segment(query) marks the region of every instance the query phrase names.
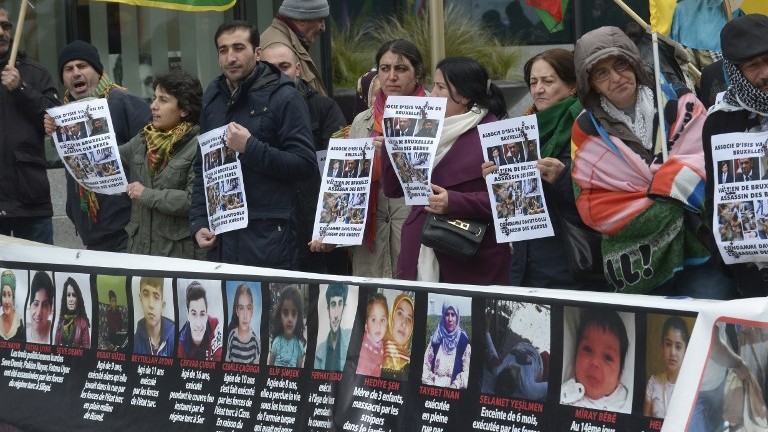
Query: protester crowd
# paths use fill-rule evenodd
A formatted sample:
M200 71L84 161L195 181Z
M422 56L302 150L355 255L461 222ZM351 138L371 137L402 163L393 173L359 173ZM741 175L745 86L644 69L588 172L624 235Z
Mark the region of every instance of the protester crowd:
M768 266L753 263L725 265L716 246L711 226L715 178L712 166L712 135L730 132L768 131L768 16L748 15L731 20L720 33L723 60L705 69L702 86L690 89L682 77L667 76L675 90L661 111L657 108L653 67L633 40L617 27L602 27L581 36L573 51L554 49L539 52L526 62L522 71L534 104L525 112L507 112L505 99L482 65L467 56L440 60L429 86L422 54L411 41L396 39L382 45L372 60L376 67L358 81L356 116L348 128L338 105L329 98L308 49L316 36L324 30L329 11L327 0L284 0L272 24L261 34L251 22L232 21L221 24L214 36L221 74L204 88L196 77L179 70L160 75L153 82L154 98L150 105L109 79L94 45L76 40L61 49L57 71L66 91L60 98L50 73L23 53L9 65L12 25L7 11L0 6L0 105L0 233L52 244L52 206L43 150L44 134L66 134L44 110L87 98L106 98L129 185L123 195L104 195L88 191L67 174L67 213L87 249L200 259L281 269L347 274L349 261L352 275L430 281L627 292L718 299L768 295ZM491 202L483 178L496 170L504 155L495 154L484 164L477 125L534 113L540 130L539 170L555 236L500 245L487 235L476 255L465 262L420 244L419 233L430 214L491 221ZM315 153L327 149L330 137L373 138L372 183L363 245L343 250L311 237L321 178ZM433 193L427 206L408 206L384 145L383 115L388 96L426 96L447 98L446 115L430 180ZM208 224L202 160L197 135L226 125L226 153L238 152L249 218L247 228L216 235ZM600 236L604 277L587 280L569 270L569 257L561 235L567 224ZM659 121L667 126L667 139L658 143ZM624 255L622 251L645 246L649 252ZM716 90L724 90L721 100L711 107ZM2 331L13 330L9 320Z

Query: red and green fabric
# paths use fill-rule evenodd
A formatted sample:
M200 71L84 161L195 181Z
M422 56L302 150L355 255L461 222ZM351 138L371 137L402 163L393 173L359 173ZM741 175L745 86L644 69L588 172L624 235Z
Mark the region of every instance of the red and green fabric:
M567 7L570 0L526 0L526 4L535 8L537 13L549 32L555 32L563 30L563 18Z
M137 6L152 7L176 10L196 12L213 11L224 11L233 7L237 0L96 0L98 1L120 3Z

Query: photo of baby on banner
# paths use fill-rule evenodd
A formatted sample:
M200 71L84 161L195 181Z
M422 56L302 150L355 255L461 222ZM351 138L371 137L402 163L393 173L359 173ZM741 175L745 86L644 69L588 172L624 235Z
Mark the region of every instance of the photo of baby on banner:
M217 235L222 233L240 229L246 227L248 223L248 209L245 195L242 190L243 182L242 167L235 151L226 146L226 125L197 136L202 156L203 177L209 225L210 229Z
M323 174L313 230L313 240L319 240L323 243L339 245L361 245L367 213L368 201L371 184L371 170L374 147L372 139L366 139L331 139L327 152L326 165L320 170Z
M446 98L438 98L403 96L392 96L387 99L382 124L385 140L383 157L387 158L394 168L406 201L407 205L427 205L432 191L430 184L430 175L438 148L445 116Z
M714 194L713 231L723 260L728 264L768 261L768 255L765 251L768 247L768 183L768 156L766 142L768 138L768 132L760 133L736 133L716 135L712 137L712 159L714 174L717 178Z
M268 365L295 368L302 368L304 364L307 343L306 324L307 311L306 307L309 303L308 284L291 284L271 283L269 288L272 305L270 313L270 340L268 360Z
M366 303L365 329L356 371L357 375L386 378L401 381L407 381L410 370L410 363L414 326L415 296L413 292L379 288L367 298Z
M422 373L422 384L457 389L466 389L469 382L471 351L471 342L470 337L472 333L471 298L430 293L428 297L429 303L426 328L427 340Z
M542 187L540 171L536 167L539 151L538 125L535 114L491 123L478 125L485 162L494 162L497 167L496 171L486 175L486 182L491 201L497 243L535 239L554 235Z
M544 401L547 395L549 376L551 351L550 342L550 306L529 303L495 300L487 300L485 310L485 331L486 355L481 388L481 393L503 397Z
M123 193L127 186L127 179L120 159L116 140L106 99L89 99L46 110L56 123L56 130L52 135L55 147L66 168L72 176L82 187L95 192L113 195Z
M560 404L621 413L631 413L634 387L635 341L634 313L619 312L606 308L586 308L564 307L564 334L562 382L560 400Z

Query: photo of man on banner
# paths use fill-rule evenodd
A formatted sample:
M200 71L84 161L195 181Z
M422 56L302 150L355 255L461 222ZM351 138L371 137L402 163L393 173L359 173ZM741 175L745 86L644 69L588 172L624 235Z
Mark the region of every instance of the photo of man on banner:
M174 319L168 317L175 317L173 305L172 278L151 277L132 277L132 290L134 309L134 326L135 330L133 354L169 357L173 357L175 350L175 328Z
M332 371L340 371L344 369L357 306L358 294L358 287L339 283L334 283L326 285L321 285L317 307L318 321L317 347L315 352L314 369Z

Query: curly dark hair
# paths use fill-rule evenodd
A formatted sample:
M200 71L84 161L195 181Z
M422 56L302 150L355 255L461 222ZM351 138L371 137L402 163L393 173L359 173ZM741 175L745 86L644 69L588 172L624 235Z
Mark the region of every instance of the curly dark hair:
M61 301L60 316L60 320L63 320L65 314L69 313L67 306L67 288L71 286L72 287L76 297L75 314L78 317L87 318L82 292L77 282L70 276L64 283L63 297Z
M175 97L179 108L189 112L188 116L183 119L198 125L202 107L202 100L203 90L200 82L198 78L182 70L175 70L167 73L160 74L155 77L152 86L154 90L159 86L168 93Z

